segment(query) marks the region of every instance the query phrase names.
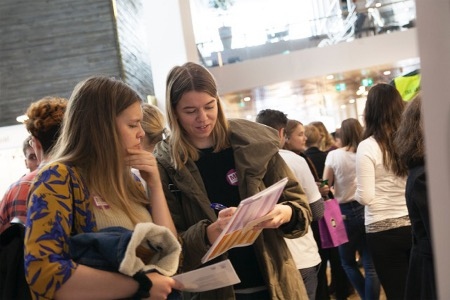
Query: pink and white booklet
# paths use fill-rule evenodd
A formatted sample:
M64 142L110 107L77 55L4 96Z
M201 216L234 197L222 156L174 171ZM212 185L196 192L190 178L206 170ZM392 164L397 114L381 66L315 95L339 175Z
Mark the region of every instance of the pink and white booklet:
M256 194L241 201L232 217L230 221L202 259L202 264L222 254L232 248L237 247L245 246L253 244L256 239L263 229L253 231L253 227L259 223L270 218L270 216L266 216L274 207L277 203L284 188L288 180L287 178L283 178L283 179Z

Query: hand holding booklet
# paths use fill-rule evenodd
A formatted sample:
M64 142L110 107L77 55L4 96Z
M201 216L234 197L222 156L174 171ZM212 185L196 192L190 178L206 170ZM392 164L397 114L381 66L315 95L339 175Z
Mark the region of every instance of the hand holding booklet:
M261 233L262 229L257 230L253 230L254 226L270 218L270 216L266 216L274 207L277 203L284 188L288 180L289 179L285 178L256 194L241 201L231 219L220 235L213 244L209 250L202 259L202 264L222 254L232 248L236 247L245 246L253 244L257 237Z

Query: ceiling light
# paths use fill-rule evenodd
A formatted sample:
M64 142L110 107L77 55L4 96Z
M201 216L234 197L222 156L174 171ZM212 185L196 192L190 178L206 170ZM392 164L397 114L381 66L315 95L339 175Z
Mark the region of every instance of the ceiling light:
M381 8L381 2L380 4L379 2L375 4L375 7L379 8L380 6Z
M27 119L28 121L28 117L25 115L21 115L17 117L16 116L16 121L20 123L24 123Z
M242 99L247 102L251 100L251 97L247 96Z
M350 99L349 102L351 104L355 103L355 99Z
M331 75L327 75L326 78L327 79L329 80L334 79L334 75L330 74Z
M391 74L391 71L387 70L388 71L384 71L383 74L386 75L386 76Z

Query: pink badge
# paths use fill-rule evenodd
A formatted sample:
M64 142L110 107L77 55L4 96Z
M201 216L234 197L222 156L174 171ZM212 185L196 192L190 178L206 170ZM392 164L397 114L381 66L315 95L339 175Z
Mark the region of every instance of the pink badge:
M238 185L238 181L237 174L235 170L236 169L231 169L227 174L226 176L227 182L231 185L235 186Z
M109 206L102 198L98 196L94 196L93 198L95 206L99 208L109 208Z

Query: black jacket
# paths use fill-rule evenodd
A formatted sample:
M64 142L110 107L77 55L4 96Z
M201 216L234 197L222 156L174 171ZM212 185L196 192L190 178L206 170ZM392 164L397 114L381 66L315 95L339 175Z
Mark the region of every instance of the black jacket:
M12 225L0 234L0 299L31 299L30 290L25 278L24 267L24 244L25 226L17 223Z

